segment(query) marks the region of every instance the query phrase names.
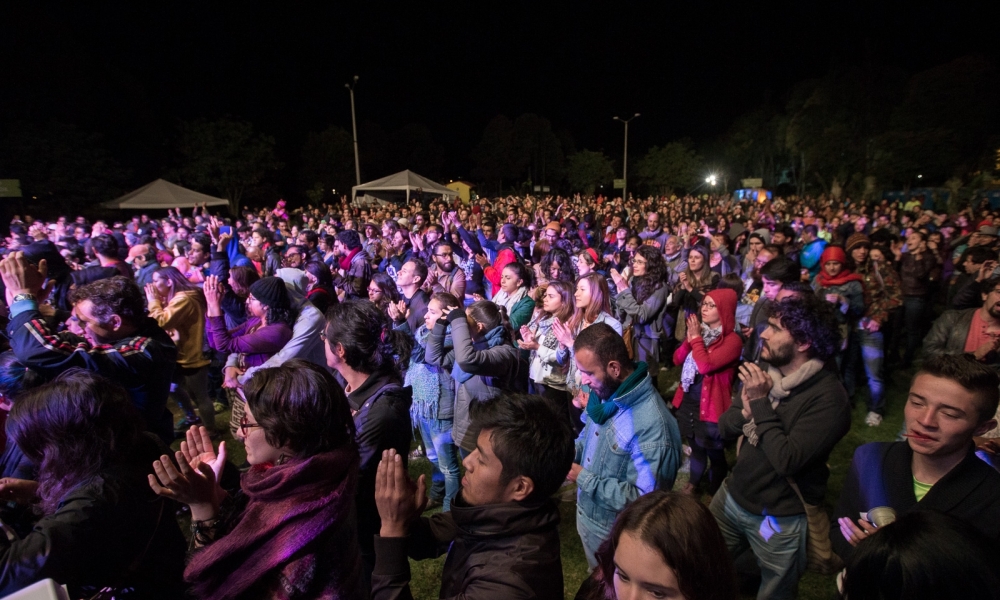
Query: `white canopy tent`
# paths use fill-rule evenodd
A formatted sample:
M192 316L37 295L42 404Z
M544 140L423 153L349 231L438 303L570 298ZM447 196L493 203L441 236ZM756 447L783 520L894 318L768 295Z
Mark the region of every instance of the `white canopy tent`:
M103 203L105 207L127 210L132 209L157 209L192 208L204 204L208 206L229 206L227 200L200 193L169 182L163 179L157 179L149 184L113 200Z
M352 198L355 203L371 204L373 202L396 202L405 201L410 197L412 191L421 190L425 195L436 196L442 196L448 199L452 199L458 196L458 192L448 188L411 171L406 170L357 186L352 186Z

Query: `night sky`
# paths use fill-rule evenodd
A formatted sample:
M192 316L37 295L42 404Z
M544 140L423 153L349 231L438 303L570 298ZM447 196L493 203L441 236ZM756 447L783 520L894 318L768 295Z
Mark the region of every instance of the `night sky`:
M408 123L425 123L447 152L447 169L455 178L469 173L469 153L491 117L535 112L551 120L554 131L569 130L578 148L602 150L616 158L620 155L622 126L610 117L643 113L630 127L631 149L635 152L682 137L704 140L723 134L735 117L771 98L779 105L794 82L823 75L835 66L884 62L912 73L970 53L981 53L998 64L997 16L950 3L750 3L746 2L568 3L544 7L539 3L334 2L327 8L303 8L292 3L112 3L20 4L5 6L0 47L4 105L0 123L58 121L105 134L109 147L140 184L160 175L169 160L169 145L179 119L229 115L248 120L277 139L279 154L294 161L307 133L335 124L350 129L349 96L343 85L359 74L356 94L358 118L390 130Z

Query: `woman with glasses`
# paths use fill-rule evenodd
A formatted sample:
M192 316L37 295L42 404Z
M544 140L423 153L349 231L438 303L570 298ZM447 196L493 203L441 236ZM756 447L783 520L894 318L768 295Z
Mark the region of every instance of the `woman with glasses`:
M190 506L193 552L184 574L194 597L209 599L238 598L363 598L354 503L357 486L359 457L349 405L339 384L324 368L297 358L277 367L257 370L243 387L247 405L236 436L244 444L250 469L242 474L238 490L223 490L218 481L227 455L224 442L216 455L205 429L191 428L174 461L165 454L153 464L154 474L149 476L149 485L156 493Z
M674 353L673 363L682 365L681 379L672 402L681 433L691 448L690 477L684 489L685 493L694 494L711 459L711 466L708 489L710 495L717 491L728 470L723 441L718 428L718 418L730 407L733 384L742 348L742 340L735 330L737 294L734 290L721 288L708 292L702 303L700 316L689 315L686 325L686 339Z
M402 298L402 297L393 279L386 273L378 272L373 275L367 289L368 298L380 310L387 313L389 304L397 304Z
M660 361L659 350L659 341L664 332L663 325L663 317L670 295L666 262L658 249L652 246L643 245L637 249L630 262L633 276L630 284L617 270L610 271L618 292L616 299L617 307L624 320L623 330L632 329L633 335L633 352L636 360L646 363L650 373L657 374Z

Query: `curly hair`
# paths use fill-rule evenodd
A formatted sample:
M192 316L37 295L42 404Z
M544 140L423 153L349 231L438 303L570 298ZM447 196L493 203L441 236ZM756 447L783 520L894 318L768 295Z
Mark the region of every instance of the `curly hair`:
M144 294L133 280L120 275L110 278L98 280L75 289L70 296L71 303L75 304L89 299L94 307L94 315L102 325L108 324L113 315L117 315L124 321L135 324L145 315L145 301Z
M268 443L275 448L287 447L297 456L302 458L354 444L355 426L347 399L342 388L327 370L309 361L294 358L281 366L257 370L243 388L249 408L262 428Z
M644 275L635 277L632 284L635 300L640 304L654 294L656 290L665 285L668 279L668 268L662 254L654 246L643 245L636 250L636 254L646 260L646 270Z
M555 280L567 282L571 282L575 281L575 274L573 264L569 253L565 250L558 247L554 247L544 256L541 262L542 272L546 278L552 279L550 270L553 263L557 263L559 273Z
M72 367L58 376L51 382L23 393L14 404L7 423L7 433L29 459L39 465L39 493L43 514L52 514L66 493L96 476L109 467L129 460L142 435L141 419L124 388L115 382L94 373Z
M809 344L807 356L825 361L834 355L840 347L841 339L836 312L831 303L822 300L814 294L808 294L802 297L797 296L786 298L775 304L771 317L778 319L782 327L788 331L796 344Z

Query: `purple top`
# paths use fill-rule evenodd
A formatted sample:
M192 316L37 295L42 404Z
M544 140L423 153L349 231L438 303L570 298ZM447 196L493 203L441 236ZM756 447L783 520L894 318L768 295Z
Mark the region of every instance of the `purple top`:
M260 366L273 355L280 351L292 336L292 328L283 323L260 326L261 318L251 317L243 324L231 330L226 327L225 316L208 317L208 341L211 348L221 352L242 354L240 364L245 368Z

